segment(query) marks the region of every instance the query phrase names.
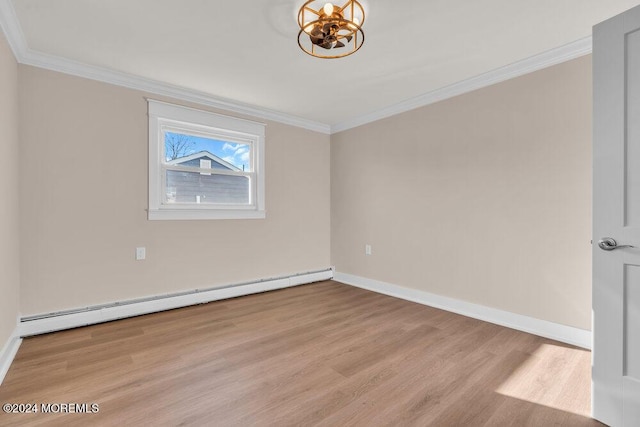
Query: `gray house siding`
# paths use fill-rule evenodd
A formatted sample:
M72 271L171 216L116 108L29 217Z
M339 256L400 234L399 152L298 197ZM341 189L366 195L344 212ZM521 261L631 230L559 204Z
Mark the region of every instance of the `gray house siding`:
M203 175L197 172L167 171L166 182L167 188L175 191L175 203L197 203L197 196L200 196L200 203L217 203L250 204L249 183L249 178L242 176L218 175L214 174L210 175Z
M175 203L228 204L250 204L250 182L247 176L211 174L196 172L188 172L167 170L166 177L167 201ZM235 166L207 151L203 151L170 161L171 164L200 168L200 160L211 160L211 170L217 170L240 171Z

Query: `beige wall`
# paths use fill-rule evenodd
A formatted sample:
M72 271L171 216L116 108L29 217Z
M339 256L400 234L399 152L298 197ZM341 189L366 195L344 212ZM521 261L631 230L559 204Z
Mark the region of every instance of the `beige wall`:
M147 221L147 152L146 93L20 65L21 302L22 316L319 269L332 263L341 271L590 330L591 73L589 56L332 136L328 136L276 123L267 123L267 219L246 221ZM147 246L147 261L134 261L135 246ZM364 244L373 245L373 256L364 256Z
M329 136L276 123L268 123L266 130L266 198L267 220L151 221L146 220L148 167L147 104L141 92L26 66L20 66L21 149L20 153L22 218L22 315L28 315L161 294L323 269L330 265L329 159L330 155ZM147 261L134 261L135 246L147 246Z
M591 56L587 56L422 108L334 135L331 141L331 179L332 263L342 272L413 288L588 330L590 329L591 117ZM372 244L373 256L364 256L364 244Z
M19 226L18 189L18 66L2 32L0 31L0 180L0 194L2 198L0 205L0 352L16 328L16 322L19 312L19 237L18 230Z

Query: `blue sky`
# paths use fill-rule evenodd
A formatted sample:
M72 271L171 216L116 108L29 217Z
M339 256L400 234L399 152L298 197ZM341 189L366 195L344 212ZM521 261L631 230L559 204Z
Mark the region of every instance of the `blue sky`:
M242 170L250 171L250 148L249 144L243 144L188 135L180 135L187 138L187 145L181 156L186 156L201 151L207 151L234 165ZM172 137L175 137L175 133L166 132L166 142Z

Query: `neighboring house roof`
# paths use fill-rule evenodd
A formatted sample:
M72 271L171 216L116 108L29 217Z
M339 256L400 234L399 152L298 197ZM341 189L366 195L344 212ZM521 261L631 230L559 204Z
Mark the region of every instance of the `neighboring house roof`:
M205 150L172 160L167 162L167 164L172 165L179 165L193 160L197 160L205 158L212 160L212 168L215 168L214 162L226 169L234 171L241 171L241 169L234 165Z

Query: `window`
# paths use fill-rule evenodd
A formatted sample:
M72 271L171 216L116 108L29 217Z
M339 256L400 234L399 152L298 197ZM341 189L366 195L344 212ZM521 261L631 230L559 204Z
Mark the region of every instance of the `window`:
M221 219L264 218L264 142L265 124L258 123L152 100L148 100L149 108L149 219Z

